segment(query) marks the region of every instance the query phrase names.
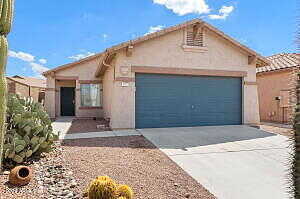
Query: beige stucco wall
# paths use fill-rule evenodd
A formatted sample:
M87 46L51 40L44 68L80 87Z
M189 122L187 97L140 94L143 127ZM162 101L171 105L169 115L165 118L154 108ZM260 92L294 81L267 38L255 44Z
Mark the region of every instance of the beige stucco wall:
M56 99L55 88L55 79L49 76L48 75L46 81L47 87L45 93L45 108L47 112L48 113L50 118L55 118L56 116L56 112L55 108L56 104L57 103L55 99Z
M247 76L243 80L247 82L256 82L256 74L255 65L248 65L248 54L242 51L238 48L214 33L207 30L204 36L205 40L204 44L207 46L208 52L187 52L183 51L182 46L185 42L184 37L184 29L138 44L134 46L132 56L126 56L126 50L119 50L111 66L101 78L103 81L103 110L80 110L76 108L76 116L84 117L85 116L94 116L107 117L111 119L110 125L114 129L135 128L135 83L133 80L124 86L121 81L117 81L117 77L124 77L135 78L135 73L131 72L131 66L144 67L142 66L155 67L167 67L195 69L225 70L230 71L243 71L247 72ZM245 124L255 124L259 123L259 115L257 86L253 84L243 86L243 119ZM95 59L64 70L59 71L54 75L59 76L78 76L79 80L96 80L94 75L99 63L99 59ZM58 100L58 96L53 89L46 92L46 107L51 117L59 116L59 111L54 104L59 104ZM58 85L56 85L54 78L47 77L47 87L57 89ZM76 106L80 101L78 88L80 87L76 79ZM120 72L125 68L128 72Z
M62 70L56 72L54 77L48 76L47 79L47 87L45 101L45 105L46 109L51 117L54 118L60 116L60 87L76 87L75 98L75 117L103 117L103 109L95 108L82 109L80 106L80 87L79 80L100 80L99 78L95 78L95 72L98 66L100 60L97 58L92 60L84 62L72 67ZM55 77L59 78L77 77L77 80L55 80Z
M292 70L283 70L281 71L276 71L272 72L260 73L257 76L258 87L260 106L260 111L261 121L277 122L284 123L290 122L293 106L285 107L280 106L280 100L275 100L275 97L281 97L282 99L287 96L281 96L281 91L287 91L289 94L292 90L291 86L292 76ZM290 95L286 97L291 97Z
M121 68L127 67L136 66L165 67L204 69L210 69L236 71L246 71L247 75L244 79L244 81L251 82L256 82L256 74L254 65L248 65L248 55L232 44L210 31L206 31L205 36L205 44L208 48L208 52L184 52L181 46L184 44L184 30L180 30L160 37L158 38L147 41L134 46L133 52L132 56L128 57L125 50L120 51L117 55L116 60L115 77L125 77L121 72ZM116 129L119 128L135 128L135 83L131 81L127 87L122 87L120 82L116 81L114 84L114 95L111 108L111 127ZM244 93L243 105L244 113L243 118L245 124L255 124L259 123L259 116L257 86L255 85L245 85L243 89ZM135 73L130 73L126 77L135 77Z
M111 118L111 110L114 93L114 70L111 66L110 68L108 68L103 77L103 114L105 118ZM111 64L114 65L114 63Z

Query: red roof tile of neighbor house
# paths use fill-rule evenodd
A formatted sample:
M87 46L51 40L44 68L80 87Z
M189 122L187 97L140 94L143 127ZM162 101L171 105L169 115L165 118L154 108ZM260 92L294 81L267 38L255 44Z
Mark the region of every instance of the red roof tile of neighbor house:
M65 69L81 63L87 61L97 58L101 58L100 63L98 64L102 65L108 60L110 59L110 56L119 50L148 40L155 38L191 25L198 24L199 24L208 29L214 32L225 39L246 52L250 55L248 56L253 56L257 57L257 67L260 66L264 66L270 63L269 62L265 57L264 57L252 50L246 46L238 42L232 38L216 28L211 25L200 19L194 19L183 23L169 27L159 31L136 38L137 39L127 41L117 45L111 47L102 52L75 62L63 65L47 71L42 74L46 76L57 71ZM98 76L101 71L101 67L98 67L98 70L96 72L96 76Z
M44 88L46 88L46 80L42 79L35 78L31 77L28 77L16 75L11 77L6 77L11 80L19 83L22 84L33 87Z
M272 63L268 66L260 67L256 69L257 74L258 73L269 72L278 70L282 70L295 67L300 67L300 54L298 53L280 53L282 54L278 54L267 57L267 59Z

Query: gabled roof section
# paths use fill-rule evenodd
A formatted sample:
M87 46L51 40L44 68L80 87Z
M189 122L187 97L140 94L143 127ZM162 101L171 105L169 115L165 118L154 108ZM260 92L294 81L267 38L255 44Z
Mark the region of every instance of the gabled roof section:
M133 45L164 35L171 32L176 31L182 28L184 28L188 26L193 25L198 23L212 31L216 33L233 44L239 47L250 54L250 55L255 56L259 59L260 64L264 65L268 65L269 63L267 59L256 52L252 50L246 46L240 43L216 28L200 19L194 19L178 25L172 26L168 28L162 29L164 30L159 31L149 34L146 35L133 40L128 41L115 46L109 47L106 51L110 53L119 50L128 46Z
M32 87L42 88L46 88L46 80L42 79L35 78L31 77L28 77L16 75L15 76L9 77L6 78L9 79L12 81L25 85Z
M47 71L43 73L41 73L45 76L46 76L52 73L52 72L56 72L62 70L75 66L75 65L83 63L97 58L102 56L105 53L103 52L96 54L79 60L74 62L63 65Z
M75 62L61 66L51 70L45 72L43 75L47 75L51 73L51 72L55 72L59 70L62 70L66 68L71 67L77 64L102 56L102 60L99 65L99 67L95 75L96 77L101 76L104 70L101 68L106 66L109 63L103 63L104 61L108 59L106 58L116 53L117 51L127 47L130 46L149 40L162 36L168 33L173 32L186 27L191 26L189 25L199 24L214 32L234 45L238 47L244 51L249 54L250 57L255 57L257 58L256 65L259 66L265 66L270 64L268 60L264 57L242 44L232 38L221 31L200 19L196 19L188 21L187 22L166 28L160 31L145 35L136 39L127 41L117 45L111 47L106 49L105 52L103 52Z
M280 53L282 54L278 54L267 57L267 58L270 62L270 65L262 67L257 68L257 73L262 73L274 71L287 69L295 67L300 67L300 54L294 53Z

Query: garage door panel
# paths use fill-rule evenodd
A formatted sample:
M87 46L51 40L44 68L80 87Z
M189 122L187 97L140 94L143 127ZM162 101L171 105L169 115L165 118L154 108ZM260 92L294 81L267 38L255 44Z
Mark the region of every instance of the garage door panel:
M234 124L241 124L242 120L242 114L241 101L242 99L241 78L221 77L209 77L168 75L146 74L136 74L136 128L174 127L185 126L219 125Z

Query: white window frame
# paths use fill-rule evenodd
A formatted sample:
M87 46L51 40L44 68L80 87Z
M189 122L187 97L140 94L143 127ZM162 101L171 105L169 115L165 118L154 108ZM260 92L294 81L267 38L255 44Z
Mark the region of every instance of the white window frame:
M81 83L80 86L80 107L85 108L85 107L96 108L102 107L102 103L103 89L102 90L103 86L102 83ZM83 93L83 89L82 91L84 85L98 85L98 100L96 104L95 105L91 104L84 104L84 102L82 98L84 97Z

